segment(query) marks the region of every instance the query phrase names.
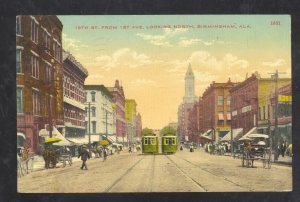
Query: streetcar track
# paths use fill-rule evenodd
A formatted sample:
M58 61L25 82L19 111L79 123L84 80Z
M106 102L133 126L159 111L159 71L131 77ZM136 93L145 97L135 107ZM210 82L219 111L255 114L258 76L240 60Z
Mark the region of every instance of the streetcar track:
M172 159L171 160L169 156L165 155L165 156L169 161L173 163L178 170L183 173L184 176L191 180L199 187L205 191L208 192L208 190L202 185L198 182L192 178L185 172L180 168L179 167Z
M128 169L127 170L125 173L116 180L114 181L116 182L112 183L107 189L106 188L104 192L108 192L118 183L127 175L128 175L128 174L140 161L144 159L144 157L142 157L142 158L138 160L135 164Z
M153 184L154 173L155 165L155 155L153 155L152 165L151 169L150 184L150 192L152 192Z
M225 177L221 176L218 175L204 168L202 168L199 166L185 159L181 158L177 156L176 157L180 159L181 159L194 166L200 169L217 177L221 178L226 181L235 185L242 188L249 189L247 190L254 192L252 191L256 191L250 188L246 187L245 187L237 183L232 181Z

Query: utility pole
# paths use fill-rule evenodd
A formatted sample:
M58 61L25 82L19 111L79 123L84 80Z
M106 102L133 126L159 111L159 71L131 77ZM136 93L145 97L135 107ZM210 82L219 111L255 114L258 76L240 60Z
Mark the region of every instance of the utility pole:
M106 125L105 123L106 127L106 140L108 135L107 130L107 110L105 108L106 116Z
M274 156L274 160L278 160L278 156L276 150L277 152L278 141L279 137L278 139L278 80L279 74L285 74L285 72L278 72L278 70L277 70L273 73L268 73L274 75L275 85L275 108L274 112L275 118L274 126L275 124L274 130L274 134L270 139L270 145L271 149L273 149Z
M48 110L49 126L49 137L52 138L52 126L53 128L52 123L52 109L50 101L51 101L51 94L50 96L51 91L50 86L51 86L50 84L50 80L48 80L48 92L49 96L48 103Z
M231 156L233 156L233 127L232 120L233 122L232 117L232 112L230 112L231 114L230 129L231 127L230 135L231 133Z
M91 139L90 126L90 102L88 102L88 107L89 113L88 114L88 118L89 128L88 126L89 130L89 151L91 154L90 144L91 146L90 142L91 144Z

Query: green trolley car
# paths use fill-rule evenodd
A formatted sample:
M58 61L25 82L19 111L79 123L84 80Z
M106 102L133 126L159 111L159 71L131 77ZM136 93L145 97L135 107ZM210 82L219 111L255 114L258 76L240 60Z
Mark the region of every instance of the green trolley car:
M142 139L142 153L147 153L154 154L158 153L158 137L154 135L146 135L148 136L143 136Z
M162 141L162 153L166 154L171 153L175 153L177 151L178 143L177 136L175 136L172 134L165 134L164 136L163 134Z

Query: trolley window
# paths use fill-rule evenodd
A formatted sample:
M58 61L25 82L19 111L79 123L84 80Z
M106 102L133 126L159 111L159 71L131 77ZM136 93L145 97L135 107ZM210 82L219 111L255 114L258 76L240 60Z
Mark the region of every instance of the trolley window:
M151 138L150 140L152 145L155 145L156 143L156 142L155 138Z
M175 138L172 138L172 144L175 145L176 143L176 142Z
M149 138L144 138L144 145L148 145L149 143Z

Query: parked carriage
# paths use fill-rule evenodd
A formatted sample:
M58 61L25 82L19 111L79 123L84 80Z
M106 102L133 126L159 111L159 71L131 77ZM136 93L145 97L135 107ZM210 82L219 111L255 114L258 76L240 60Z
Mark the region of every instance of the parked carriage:
M158 148L159 150L158 146L159 142L158 141L158 137L153 134L154 135L150 135L144 136L142 138L142 153L147 153L154 154L158 153Z
M264 134L251 134L247 136L249 137L241 138L240 140L244 141L244 150L241 157L242 165L242 167L253 167L254 165L254 161L257 160L262 160L263 166L265 168L271 168L271 151L269 147L267 146L266 141L269 136ZM254 140L260 140L255 142Z
M176 152L178 147L178 143L177 136L176 136L172 134L166 134L161 138L162 152L162 153L167 154L171 154Z

